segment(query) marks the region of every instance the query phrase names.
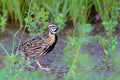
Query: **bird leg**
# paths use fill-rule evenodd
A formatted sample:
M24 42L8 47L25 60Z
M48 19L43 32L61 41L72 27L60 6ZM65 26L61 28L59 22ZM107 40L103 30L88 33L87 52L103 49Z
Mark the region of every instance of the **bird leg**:
M50 71L52 69L50 68L46 68L42 67L42 66L39 62L39 61L35 59L35 61L41 70Z
M25 62L27 64L29 64L30 58L28 56L27 59ZM29 65L29 66L26 67L30 68L35 69L33 66Z
M30 59L31 58L27 57L26 63L29 63Z

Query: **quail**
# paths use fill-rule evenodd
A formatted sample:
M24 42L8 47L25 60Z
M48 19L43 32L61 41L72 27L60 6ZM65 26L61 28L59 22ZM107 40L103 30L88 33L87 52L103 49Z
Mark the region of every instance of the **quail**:
M50 68L46 68L42 67L42 66L39 62L40 57L41 57L45 55L51 51L54 47L56 43L58 38L56 32L57 34L58 28L59 28L57 23L53 23L49 24L46 30L43 34L34 36L28 39L23 42L22 41L19 47L19 51L20 51L22 56L27 57L27 61L28 63L30 59L34 59L34 60L37 64L40 69L48 71L50 70Z

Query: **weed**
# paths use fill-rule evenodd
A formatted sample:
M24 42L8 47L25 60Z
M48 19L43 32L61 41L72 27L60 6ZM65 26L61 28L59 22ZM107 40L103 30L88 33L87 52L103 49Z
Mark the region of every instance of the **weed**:
M2 31L3 33L5 31L7 18L6 19L7 14L4 10L3 15L0 15L0 28Z
M115 52L117 44L117 38L115 35L113 38L113 33L115 30L115 28L118 23L117 19L118 17L119 11L118 13L117 7L118 9L118 3L116 0L113 4L113 1L103 1L95 0L96 9L98 12L102 20L102 23L105 28L106 33L108 37L109 38L107 38L100 36L99 37L99 43L102 45L104 53L103 54L103 62L104 62L106 66L110 65L110 62L109 57L110 59ZM111 5L112 3L112 7L110 7Z
M113 37L107 38L109 39L99 36L95 36L98 37L99 42L102 46L104 53L102 54L104 67L108 68L113 66L112 62L114 61L112 61L114 54L115 56L115 52L117 47L117 41L118 43L116 35L115 37Z
M25 20L25 25L30 33L30 35L39 34L43 32L46 28L48 24L49 13L47 11L46 12L44 8L41 8L39 12L39 8L37 6L37 9L35 5L32 5L32 0L31 1L31 5L29 7L29 12L28 10L27 15L24 20ZM32 17L33 16L35 17Z
M115 1L113 4L113 1L103 1L95 0L96 9L98 12L102 20L102 23L105 28L106 32L106 33L108 36L112 36L112 34L115 30L115 28L118 23L117 18L119 17L119 13L118 8L119 2ZM112 3L112 8L111 6Z
M65 78L67 80L78 80L86 78L86 79L90 78L90 74L88 74L88 73L90 69L90 64L91 66L90 61L90 60L87 54L83 54L82 52L82 48L86 43L87 41L88 43L89 39L87 32L88 33L92 30L90 25L89 24L85 25L82 25L78 24L76 28L77 34L77 35L76 35L72 37L69 36L68 38L69 42L68 42L66 47L65 48L65 61L68 66L70 69ZM83 76L85 74L88 76ZM79 77L82 76L84 77ZM79 36L78 34L79 33Z
M70 8L69 10L70 16L73 21L73 24L75 27L78 21L80 24L86 23L89 15L89 8L90 8L92 4L91 1L84 0L86 1L82 0L76 0L72 1L74 0L69 0L68 3L68 4ZM75 5L76 4L78 5Z
M89 12L91 5L95 5L96 10L102 21L102 25L104 26L106 33L107 38L102 36L97 35L97 38L102 47L104 52L102 56L105 68L106 67L111 66L111 64L115 66L117 70L115 71L119 74L120 69L119 68L120 63L119 62L119 58L115 53L117 46L117 42L118 44L117 38L114 34L115 28L118 23L117 17L118 19L119 15L119 6L120 4L118 0L115 1L111 0L82 0L39 0L41 1L35 0L11 0L13 1L7 0L0 0L0 28L2 31L6 31L5 30L6 21L10 19L12 23L17 23L21 24L25 23L25 24L24 28L28 30L30 33L30 35L38 34L42 33L47 26L49 21L50 22L57 22L60 26L62 31L66 25L65 23L70 20L72 21L74 27L75 25L74 33L73 31L73 36L69 36L68 38L67 45L65 48L65 61L67 65L68 65L70 69L68 73L65 76L65 80L114 80L119 80L119 76L116 76L117 74L112 75L105 78L104 73L105 75L105 71L104 71L99 74L95 74L95 77L91 77L91 73L89 74L90 71L93 71L90 66L95 65L91 61L88 54L83 54L82 49L82 47L86 45L90 40L91 42L91 36L89 35L92 29L92 28L91 24L87 23L90 11ZM1 47L6 55L4 59L3 60L5 63L5 67L0 69L1 73L0 74L0 80L15 80L13 79L20 80L39 80L39 77L42 77L43 80L47 78L44 74L44 76L38 71L33 72L31 73L25 70L20 68L20 66L23 62L25 60L21 57L17 55L19 55L18 51L15 55L15 38L19 32L19 30L15 33L12 46L12 53L10 53L5 49L4 45L0 44ZM53 80L54 75L49 79Z
M52 2L51 4L51 0L47 0L47 1L44 2L43 0L42 5L49 11L51 15L50 18L52 22L54 21L58 23L60 26L61 31L65 26L66 21L68 20L67 16L68 10L68 0L58 0L60 1L56 0L52 1ZM62 6L62 7L61 8L61 6Z
M24 62L24 57L18 56L19 55L18 51L15 55L15 50L14 46L15 42L15 38L19 32L21 28L15 33L15 35L14 36L12 48L12 53L9 53L1 43L0 42L0 47L4 50L5 56L6 57L2 58L2 60L4 63L4 68L3 66L0 70L1 73L0 74L1 75L0 78L2 80L29 80L27 79L33 80L31 79L39 80L41 74L39 73L41 72L36 71L32 73L31 73L28 71L22 68L21 67L21 66Z

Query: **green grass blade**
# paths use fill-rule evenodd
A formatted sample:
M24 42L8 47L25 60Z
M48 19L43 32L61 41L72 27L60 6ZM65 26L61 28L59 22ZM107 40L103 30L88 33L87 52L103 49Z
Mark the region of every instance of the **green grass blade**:
M14 47L15 43L15 39L18 33L19 33L23 26L21 26L14 35L12 47L12 56L14 53L15 48Z
M0 46L3 50L7 56L11 56L10 55L3 45L0 43Z

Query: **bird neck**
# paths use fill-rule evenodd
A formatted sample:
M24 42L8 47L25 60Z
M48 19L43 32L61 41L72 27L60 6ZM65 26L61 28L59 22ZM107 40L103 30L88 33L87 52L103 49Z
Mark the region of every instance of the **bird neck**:
M55 36L56 34L57 33L53 33L50 31L48 32L49 36Z

